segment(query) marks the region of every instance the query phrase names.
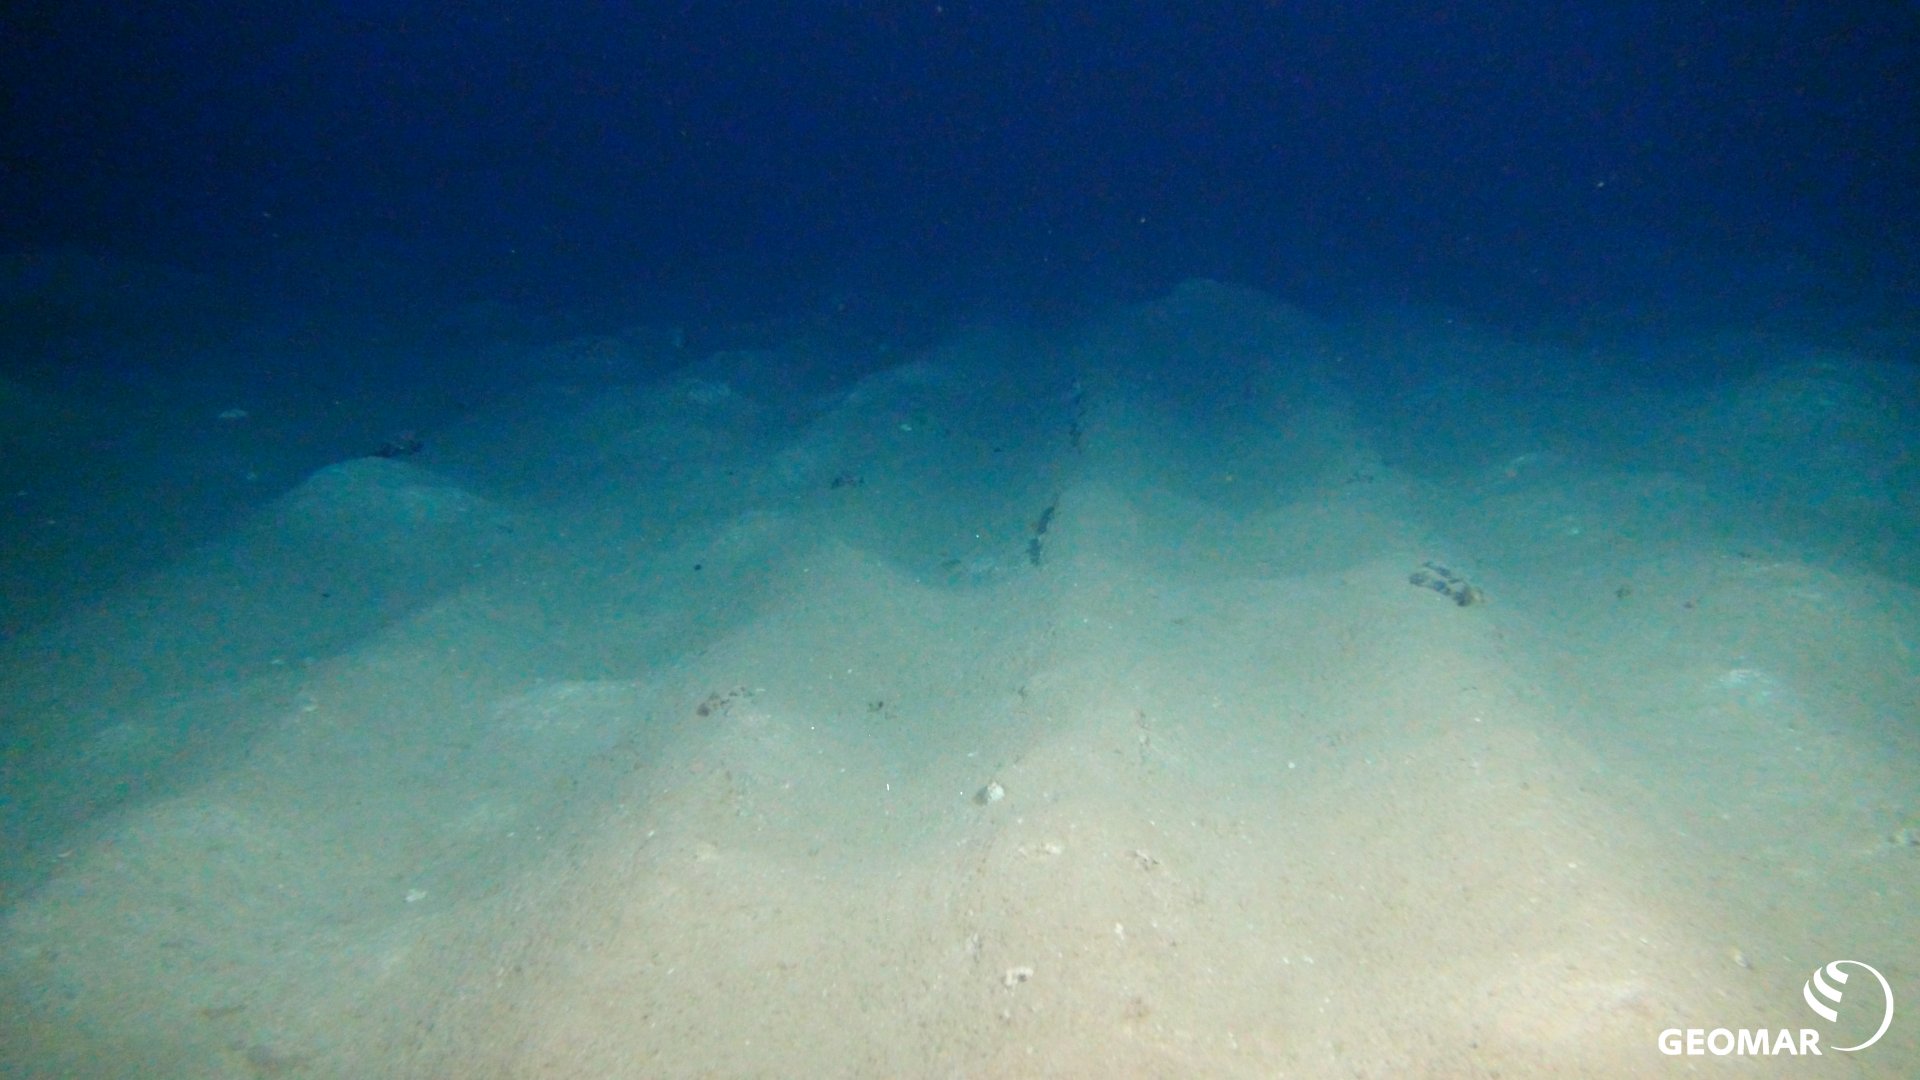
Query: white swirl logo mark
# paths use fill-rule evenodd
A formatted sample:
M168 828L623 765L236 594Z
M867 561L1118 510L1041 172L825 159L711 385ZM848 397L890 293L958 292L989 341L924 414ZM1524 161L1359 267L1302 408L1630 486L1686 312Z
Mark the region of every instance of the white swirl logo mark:
M1814 1012L1830 1023L1837 1022L1840 1016L1836 1007L1842 1000L1843 992L1841 988L1849 980L1849 973L1843 969L1843 965L1857 967L1872 975L1881 987L1884 1004L1883 1018L1878 1028L1870 1038L1854 1046L1831 1048L1841 1052L1851 1052L1864 1049L1876 1043L1888 1030L1894 1013L1893 994L1889 983L1879 971L1866 963L1850 960L1836 960L1816 969L1811 977L1803 986L1803 998Z

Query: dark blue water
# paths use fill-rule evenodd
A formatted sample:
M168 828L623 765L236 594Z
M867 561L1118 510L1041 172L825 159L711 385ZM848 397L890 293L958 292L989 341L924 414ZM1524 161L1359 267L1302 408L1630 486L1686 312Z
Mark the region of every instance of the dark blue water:
M1910 5L1438 4L1226 4L1189 12L1160 5L597 5L549 10L486 4L345 4L280 16L246 4L200 2L150 9L102 3L31 9L8 16L0 241L17 250L61 243L223 275L300 302L405 298L415 304L477 296L539 310L641 299L687 317L815 308L849 292L883 308L913 302L1014 305L1151 293L1189 275L1228 277L1306 299L1432 298L1518 319L1552 320L1626 308L1701 315L1701 293L1727 293L1747 318L1847 283L1847 296L1910 296L1920 196L1920 93L1910 76L1920 34Z

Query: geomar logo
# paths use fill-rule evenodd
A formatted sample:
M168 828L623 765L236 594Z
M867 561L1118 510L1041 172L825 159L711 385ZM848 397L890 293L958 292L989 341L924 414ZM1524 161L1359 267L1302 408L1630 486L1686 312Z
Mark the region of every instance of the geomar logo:
M1894 1001L1890 984L1878 970L1863 962L1851 960L1836 960L1816 969L1803 986L1803 998L1812 1010L1829 1023L1838 1023L1839 1009L1850 974L1845 968L1853 967L1872 975L1880 986L1883 1012L1881 1020L1871 1037L1855 1045L1830 1048L1842 1052L1853 1052L1872 1046L1887 1032L1894 1014Z

